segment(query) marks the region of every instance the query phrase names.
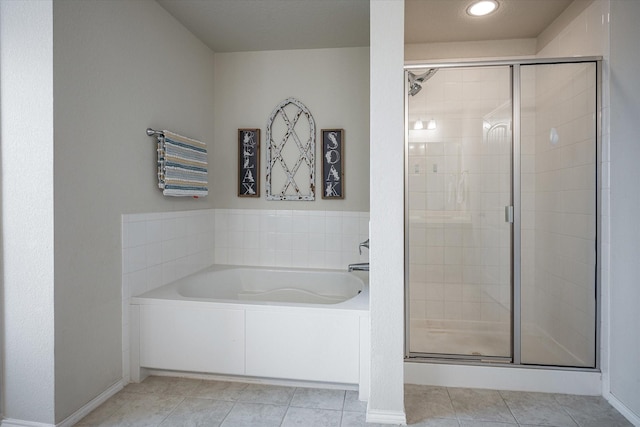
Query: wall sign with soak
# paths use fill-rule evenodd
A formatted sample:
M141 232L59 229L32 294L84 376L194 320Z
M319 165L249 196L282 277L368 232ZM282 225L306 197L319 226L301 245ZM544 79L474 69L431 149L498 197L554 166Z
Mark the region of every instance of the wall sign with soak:
M260 157L259 153L260 139L260 129L238 129L238 157L239 161L238 188L238 197L260 197L260 168L259 163Z
M321 131L322 139L322 199L344 199L344 129L324 129Z

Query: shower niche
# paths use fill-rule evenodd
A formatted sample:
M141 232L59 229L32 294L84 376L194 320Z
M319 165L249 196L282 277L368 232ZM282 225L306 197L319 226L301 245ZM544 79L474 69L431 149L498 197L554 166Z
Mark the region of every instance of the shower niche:
M592 58L562 63L503 63L450 65L436 69L428 66L408 70L406 84L405 208L406 276L406 357L414 360L434 358L482 363L486 362L588 368L596 368L597 214L597 75L598 62Z

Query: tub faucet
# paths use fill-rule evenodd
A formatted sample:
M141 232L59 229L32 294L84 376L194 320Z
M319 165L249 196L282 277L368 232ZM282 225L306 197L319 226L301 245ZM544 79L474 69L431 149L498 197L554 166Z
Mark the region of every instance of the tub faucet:
M364 263L359 263L349 264L348 266L348 270L349 272L358 271L369 271L369 262L362 262Z
M369 239L368 239L365 241L360 243L359 246L359 254L362 255L362 247L369 249Z

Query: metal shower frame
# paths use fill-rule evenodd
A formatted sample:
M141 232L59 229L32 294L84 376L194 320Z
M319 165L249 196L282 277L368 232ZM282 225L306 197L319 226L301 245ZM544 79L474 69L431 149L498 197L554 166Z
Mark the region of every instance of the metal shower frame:
M600 371L601 361L600 351L601 327L601 217L602 121L602 56L589 56L585 57L540 58L513 60L491 60L485 61L406 63L404 67L405 91L405 157L404 190L405 206L404 211L405 263L404 276L405 296L405 360L415 362L469 364L486 366L494 362L504 367L521 367L558 370L593 371ZM409 274L409 240L406 235L409 221L408 205L408 161L409 123L408 119L409 91L409 71L418 71L426 69L485 67L492 66L509 66L511 70L512 130L512 204L514 213L511 231L511 284L512 288L511 327L511 358L480 356L423 354L410 352L409 344L410 336L409 329L410 321L409 314L410 297ZM595 367L576 367L523 364L521 350L521 166L521 65L548 65L595 62L596 70L596 221L595 311Z

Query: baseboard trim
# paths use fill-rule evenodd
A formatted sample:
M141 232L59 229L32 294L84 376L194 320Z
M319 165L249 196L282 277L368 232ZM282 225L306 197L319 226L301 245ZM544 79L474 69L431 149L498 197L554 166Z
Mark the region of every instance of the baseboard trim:
M53 424L35 422L15 419L9 418L3 418L0 423L0 427L55 427L55 425Z
M603 396L609 403L629 421L635 426L640 426L640 415L636 414L623 403L612 394L609 392L605 392Z
M453 387L476 388L537 392L574 394L583 395L602 395L602 376L600 372L592 371L541 369L527 367L505 366L456 365L443 363L411 362L405 361L404 368L404 382L412 384Z
M406 415L404 411L397 411L377 410L367 409L366 416L366 422L369 423L387 424L402 425L406 425Z
M61 422L55 425L55 427L71 427L85 417L95 409L101 405L118 392L124 388L124 380L119 380L99 395Z

